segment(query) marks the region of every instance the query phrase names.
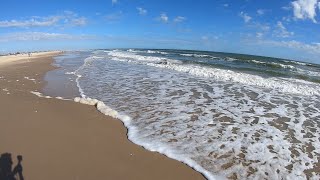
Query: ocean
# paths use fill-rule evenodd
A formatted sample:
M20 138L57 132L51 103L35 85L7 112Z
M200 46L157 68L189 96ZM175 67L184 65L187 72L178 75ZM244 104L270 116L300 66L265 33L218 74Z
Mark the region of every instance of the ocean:
M209 179L320 179L320 65L309 63L266 57L214 52L182 50L128 49L103 49L99 50L68 52L56 58L54 64L61 68L53 71L66 83L58 85L50 72L45 76L48 83L43 92L51 96L53 87L62 86L56 89L75 87L79 90L79 94L83 99L90 98L99 100L97 107L101 112L120 119L128 129L128 138L133 142L151 151L157 151L169 157L185 163L201 173ZM60 95L66 98L74 98L78 95L70 94ZM56 95L60 93L55 91Z

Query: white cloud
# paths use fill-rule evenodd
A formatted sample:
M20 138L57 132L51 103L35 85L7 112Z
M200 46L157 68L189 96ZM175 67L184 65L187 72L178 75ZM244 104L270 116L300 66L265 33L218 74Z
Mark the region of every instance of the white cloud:
M255 22L251 24L247 27L249 27L253 28L256 32L256 33L255 37L260 39L260 38L264 37L264 36L269 34L271 28L270 27L268 24L263 24Z
M146 15L147 14L147 10L140 7L137 7L137 9L140 15Z
M207 35L209 34L201 36L201 40L204 41L214 41L219 39L219 36L211 34Z
M179 23L184 21L187 19L185 17L181 16L177 16L174 20L175 23Z
M201 39L205 41L209 40L209 37L207 36L202 36Z
M288 11L292 9L292 6L283 6L281 9Z
M61 17L59 16L54 16L50 17L38 18L34 18L27 20L22 21L14 20L10 20L0 21L0 27L6 27L4 28L13 27L38 27L51 26L55 25L60 21Z
M86 35L76 35L66 34L56 33L36 32L19 32L17 33L12 33L4 34L0 36L0 42L19 41L32 41L51 40L77 40L94 39L95 37L96 36Z
M169 21L169 17L165 14L167 13L161 13L159 18L158 18L161 22L166 23Z
M84 17L80 17L75 13L71 11L64 11L62 14L58 15L42 17L35 16L25 20L8 20L0 21L0 28L10 28L14 27L19 28L43 27L56 26L82 26L87 24L87 19Z
M72 19L71 21L71 25L76 26L83 26L87 24L87 19L84 17L79 17L81 18Z
M121 19L123 15L122 11L117 12L113 13L112 13L105 16L105 18L107 21L113 23L111 22L116 22L120 20Z
M258 9L257 12L258 15L261 16L265 14L265 10L261 9Z
M251 17L246 13L242 12L241 11L239 15L242 19L243 17L244 22L247 23L251 21L252 17Z
M262 38L264 34L260 32L257 32L256 35L257 38Z
M225 3L227 4L223 4L224 7L229 7L229 4Z
M282 17L282 21L291 22L292 19L291 16L284 16L286 17Z
M316 22L316 18L315 20L316 14L316 8L318 3L317 0L295 0L297 1L293 1L291 4L293 8L294 17L297 19L302 19L300 20L308 19L312 20L315 24Z
M259 41L260 44L267 44L275 46L291 48L291 49L295 49L304 51L308 53L315 54L316 54L320 55L320 43L314 43L308 44L301 42L293 40L291 41Z
M259 31L267 32L271 29L269 25L268 24L264 24L255 22L256 23L252 23L250 26L257 29Z
M112 5L116 4L117 2L118 4L118 0L112 0Z
M285 27L281 21L278 21L277 24L276 28L277 28L274 33L275 35L275 36L283 38L287 38L295 34L293 33L295 32L289 32L286 27Z

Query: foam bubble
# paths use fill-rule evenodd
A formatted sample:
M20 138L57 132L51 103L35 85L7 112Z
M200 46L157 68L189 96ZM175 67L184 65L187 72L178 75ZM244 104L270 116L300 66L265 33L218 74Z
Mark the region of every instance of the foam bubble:
M36 80L32 78L26 77L23 78L34 82L35 84L36 82Z
M204 58L209 57L217 58L218 57L209 56L211 55L197 54L180 54L181 56L192 57Z
M69 75L74 75L76 73L74 72L67 72L64 74Z
M42 98L46 98L49 99L53 97L50 96L46 96L39 92L35 91L30 91L30 93Z
M70 101L70 99L67 99L62 97L56 96L58 97L53 97L44 95L40 92L34 91L30 91L30 93L35 95L41 98L44 98L49 99L53 98L61 100Z

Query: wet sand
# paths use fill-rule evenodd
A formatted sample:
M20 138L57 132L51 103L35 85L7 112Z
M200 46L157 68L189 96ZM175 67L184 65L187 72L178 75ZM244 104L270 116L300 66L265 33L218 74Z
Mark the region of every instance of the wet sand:
M12 154L13 165L17 164L16 155L23 155L22 167L25 179L40 180L74 179L78 180L97 179L179 179L188 180L204 179L202 175L184 164L166 157L158 153L148 151L130 142L126 136L126 130L120 120L113 119L98 112L95 107L62 100L40 98L30 93L30 91L41 91L45 84L43 80L45 73L55 68L51 64L53 60L51 56L57 53L49 54L43 54L39 57L22 58L0 64L0 155L7 152ZM1 60L6 58L1 56Z

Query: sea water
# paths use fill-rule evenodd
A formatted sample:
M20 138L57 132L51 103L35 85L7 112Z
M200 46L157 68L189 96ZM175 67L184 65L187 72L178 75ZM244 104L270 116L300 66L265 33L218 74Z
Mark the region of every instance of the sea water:
M88 104L96 104L98 109L102 112L123 121L128 130L128 138L135 143L153 151L157 151L187 164L203 174L209 179L229 178L238 179L320 179L320 173L320 66L315 64L273 58L234 54L197 51L133 49L113 49L82 52L70 52L66 55L57 58L55 64L59 66L64 75L74 80L83 99L76 99L82 102L92 98Z

